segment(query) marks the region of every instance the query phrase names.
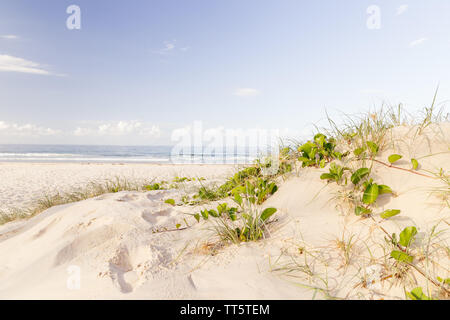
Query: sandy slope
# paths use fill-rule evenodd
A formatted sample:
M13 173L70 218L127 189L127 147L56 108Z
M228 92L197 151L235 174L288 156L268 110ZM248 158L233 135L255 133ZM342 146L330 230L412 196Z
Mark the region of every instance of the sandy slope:
M413 225L419 229L415 248L426 247L427 235L432 226L438 224L439 231L448 228L450 211L439 198L429 193L431 188L442 185L439 181L377 164L373 169L377 182L391 186L397 196L383 195L378 204L380 209L402 209L402 214L385 221L379 218L363 219L346 212L344 203L336 198L340 188L333 184L327 184L319 179L320 174L328 169L300 169L295 175L280 183L280 188L264 205L278 208L277 221L271 224L270 237L260 242L213 248L214 239L205 223L198 224L189 214L196 212L201 208L165 204L164 199L182 197L180 190L117 193L51 209L22 224L11 224L0 227L0 298L79 298L162 299L166 298L199 299L235 298L240 299L304 299L332 297L349 298L404 299L403 285L409 290L419 285L426 287L425 279L415 271L401 282L394 277L382 280L390 271L387 266L391 263L382 250L386 247L383 234L377 224L389 232L399 233L403 227ZM428 129L426 134L414 139L409 127L402 127L392 130L396 143L377 158L384 160L392 152L403 154L406 160L397 164L409 169L409 158L448 151L450 132L448 125ZM428 271L433 276L450 277L448 254L438 246L445 243L448 249L448 233L442 233L438 241L432 240L433 260ZM450 157L447 152L420 160L421 168L436 171L439 167L448 170ZM345 257L336 240L353 237L354 244L346 264ZM76 290L66 284L78 267L81 273L81 287ZM185 218L190 227L172 232L178 222L185 228Z

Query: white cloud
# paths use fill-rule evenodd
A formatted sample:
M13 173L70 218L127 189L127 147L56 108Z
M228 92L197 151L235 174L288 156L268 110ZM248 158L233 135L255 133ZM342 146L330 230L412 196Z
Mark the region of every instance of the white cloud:
M0 54L0 72L15 72L35 74L42 75L49 75L52 74L48 71L43 69L40 64L27 60L21 58L8 55Z
M172 41L174 42L165 41L164 43L164 47L165 46L163 50L167 51L171 51L176 48L175 44L176 40Z
M176 46L176 40L171 40L173 41L164 41L163 44L164 45L162 49L154 50L151 52L158 54L164 55L169 54L174 51L177 47Z
M0 38L10 40L18 39L18 36L14 35L0 35Z
M48 136L55 135L60 133L60 131L49 128L38 126L34 124L26 124L8 123L0 120L0 135L17 136Z
M408 5L404 4L405 5L402 5L397 8L396 15L400 15L404 13L408 9Z
M92 125L88 127L78 127L72 132L76 136L87 136L91 135L96 136L122 136L135 134L143 136L155 137L159 137L161 135L161 131L159 127L155 125L145 123L138 121L117 121L115 122L103 122Z
M422 38L415 40L411 42L410 42L409 46L412 47L414 47L422 44L428 39L426 38Z
M176 52L184 52L188 51L191 47L185 46L181 47L177 45L177 41L175 38L174 40L167 41L169 40L163 42L163 48L155 50L150 51L155 54L166 55L173 54Z
M252 88L238 88L233 94L237 96L246 97L251 96L255 96L260 94L260 91L256 89Z

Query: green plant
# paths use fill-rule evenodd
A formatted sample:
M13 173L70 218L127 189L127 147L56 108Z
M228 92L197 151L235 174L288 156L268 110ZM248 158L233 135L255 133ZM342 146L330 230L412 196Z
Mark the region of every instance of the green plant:
M433 300L433 298L428 296L424 294L421 287L417 287L410 292L406 292L407 297L411 299L412 300Z
M414 242L416 234L417 234L417 230L414 226L410 226L403 229L403 230L400 234L399 242L398 243L404 247L408 247Z
M370 151L370 155L373 157L376 156L379 150L379 147L375 142L371 141L367 141L366 143L369 149L368 150Z
M361 200L355 201L355 215L360 216L369 216L373 211L370 206L374 205L380 194L392 193L392 189L386 185L380 185L373 182L373 179L368 179L369 173L369 169L365 168L360 168L353 173L351 179L355 186L355 190L360 190L362 187L363 194ZM400 213L400 210L393 209L389 209L381 213L380 216L385 219L391 217ZM360 182L363 180L365 181L360 186Z
M399 262L403 262L412 263L414 258L414 257L402 251L396 250L392 250L390 256Z
M239 186L244 185L247 180L254 178L261 176L260 175L261 168L256 166L252 166L246 168L239 171L230 178L223 184L216 188L215 189L208 187L202 185L199 189L198 193L193 198L203 200L213 201L225 198L229 196L232 190Z
M208 221L212 216L213 229L222 241L229 241L233 243L252 241L256 241L264 237L266 229L266 223L277 210L271 207L261 210L254 206L249 206L245 211L239 212L237 207L230 207L225 203L217 205L217 210L202 210L200 213L194 214L195 219L199 222L201 218Z
M362 202L368 205L375 203L379 195L388 193L392 193L392 189L389 186L385 185L377 185L379 184L373 182L373 179L369 179L363 183L364 191L363 195Z
M417 170L417 169L419 165L418 161L417 160L413 158L412 160L411 158L412 168L413 170Z
M175 177L172 181L176 183L180 183L183 182L188 181L188 182L192 180L191 178L183 177Z
M238 203L241 207L243 203L243 198L247 199L251 204L261 204L271 195L275 193L278 189L277 185L273 182L267 179L258 178L255 182L247 181L244 186L239 186L233 189L232 192L234 201Z
M391 210L386 210L380 214L380 217L384 219L387 219L394 216L398 215L401 211L396 209L389 209Z
M379 189L377 184L372 182L372 179L368 182L364 184L365 188L364 194L363 195L362 202L368 205L369 205L375 202L376 201L379 194Z
M149 191L159 190L162 189L160 184L158 183L152 183L154 184L146 185L145 184L144 188Z
M265 229L265 222L278 210L274 208L267 208L261 211L253 211L242 213L243 222L243 227L239 227L235 229L236 233L240 240L244 242L251 241L255 241L263 238Z
M302 162L302 167L311 166L317 166L324 167L326 162L328 162L336 158L340 160L344 155L339 152L335 151L336 144L336 140L333 138L328 138L323 134L319 133L314 136L313 141L308 141L302 145L298 147L298 152L301 154L298 160Z
M273 168L274 164L274 158L270 156L266 157L262 159L257 159L255 162L256 166L260 169L260 173L266 176L274 177L279 175L283 175L292 171L293 169L293 164L295 161L295 155L293 155L290 147L283 147L285 148L280 148L278 156L278 168L276 173L267 173L267 169Z
M397 154L393 154L389 156L388 159L389 163L393 164L394 163L401 159L402 157L401 155Z
M356 206L355 209L355 215L360 216L360 215L365 216L370 215L372 212L373 211L369 208L368 208L361 206Z
M330 163L329 173L323 173L320 177L320 179L325 180L333 180L337 183L340 184L342 180L344 173L345 170L350 170L349 168L340 166L341 165L337 165L334 163Z
M399 241L394 233L391 238L392 242L395 246L399 247L400 250L391 250L391 257L397 261L403 263L412 263L414 258L409 252L410 245L414 242L415 235L417 234L417 230L414 226L410 226L403 229L400 235Z
M173 199L166 199L164 202L173 206L175 206L175 200Z
M439 277L437 277L437 279L440 283L445 284L450 286L450 278L444 278L446 279Z
M366 168L364 167L357 170L352 174L351 179L351 180L354 185L358 185L360 181L364 180L362 179L368 176L370 172L368 168Z

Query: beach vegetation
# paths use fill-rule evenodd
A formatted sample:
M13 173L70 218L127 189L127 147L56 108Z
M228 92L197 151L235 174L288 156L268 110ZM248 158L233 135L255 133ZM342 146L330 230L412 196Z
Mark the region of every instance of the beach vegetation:
M412 300L433 300L433 298L431 297L429 297L423 293L423 291L421 287L417 287L412 290L413 291L407 292L406 293L407 297Z
M167 204L169 204L173 206L175 206L176 202L175 204L175 200L170 198L171 199L166 199L164 202Z
M335 150L336 144L336 140L321 133L319 133L314 136L312 140L306 142L298 147L298 151L300 155L297 160L302 163L302 167L308 167L312 166L319 167L323 168L327 162L337 159L341 160L343 156L345 156L348 154L343 154Z
M416 159L412 158L411 160L412 168L413 170L417 170L419 165L419 163Z
M389 156L388 159L389 163L393 164L402 158L402 155L397 154L393 154Z
M157 183L152 183L154 184L145 185L144 188L149 191L161 190L162 188L161 184Z
M341 184L344 174L345 170L349 170L351 169L347 167L343 167L334 163L330 164L329 172L325 173L320 176L320 179L325 180L332 180L338 184ZM347 179L345 179L345 184L347 183Z

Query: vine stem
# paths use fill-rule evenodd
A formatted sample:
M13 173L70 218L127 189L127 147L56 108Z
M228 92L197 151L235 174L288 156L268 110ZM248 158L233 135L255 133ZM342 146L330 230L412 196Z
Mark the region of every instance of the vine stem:
M406 264L412 267L417 271L424 277L433 284L439 288L443 290L448 294L450 294L450 291L441 284L435 280L431 278L421 269L415 265L411 263L408 263ZM392 238L386 230L376 222L376 221L371 215L371 219L375 222L376 226L382 230L389 238L392 242ZM396 245L401 251L406 252L406 249L402 248L399 244L396 244Z
M417 172L412 170L399 167L395 166L391 164L388 164L382 161L375 159L371 158L371 160L378 163L386 166L392 168L408 172L425 177L432 179L436 179L436 177L431 176Z

